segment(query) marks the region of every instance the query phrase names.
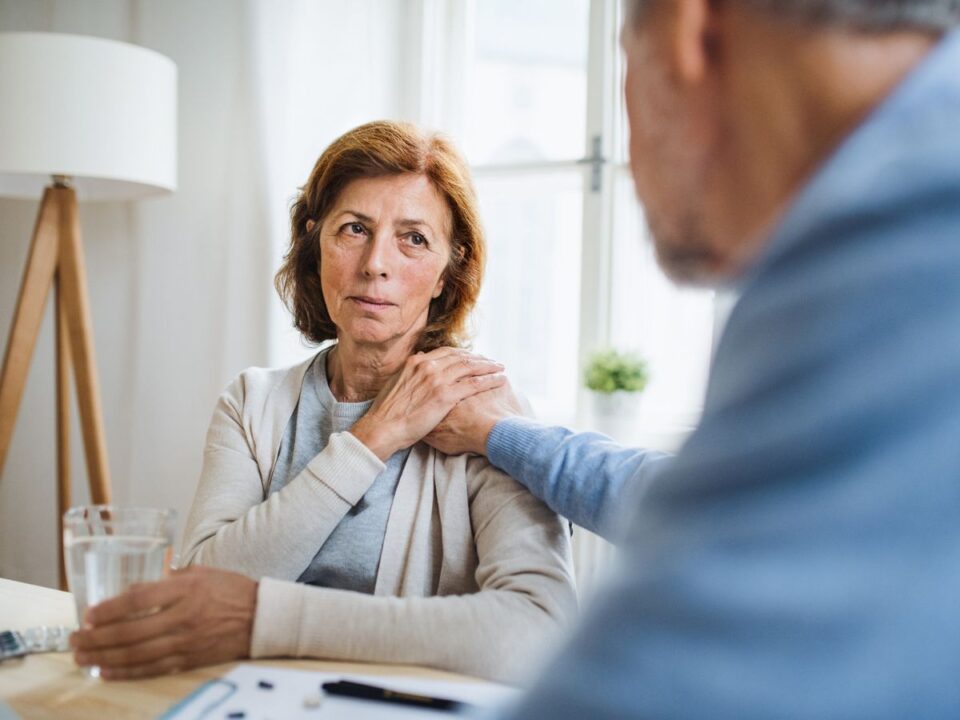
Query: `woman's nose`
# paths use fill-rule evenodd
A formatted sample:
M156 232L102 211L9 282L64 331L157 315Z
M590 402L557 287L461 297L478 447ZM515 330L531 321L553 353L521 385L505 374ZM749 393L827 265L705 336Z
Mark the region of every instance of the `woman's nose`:
M367 246L367 250L363 257L362 270L364 275L369 278L378 277L387 278L390 272L390 245L389 238L382 234L377 234L371 238Z

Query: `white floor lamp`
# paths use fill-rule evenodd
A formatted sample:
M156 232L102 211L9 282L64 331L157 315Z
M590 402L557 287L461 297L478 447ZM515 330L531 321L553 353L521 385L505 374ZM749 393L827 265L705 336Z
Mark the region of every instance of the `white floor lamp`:
M57 406L58 512L60 518L70 504L69 430L69 372L73 368L92 501L98 503L110 502L110 480L94 350L85 268L76 201L131 200L176 189L176 66L168 58L145 48L105 39L50 33L0 33L0 197L42 198L0 373L0 473L5 461L50 287L55 287ZM60 565L61 587L65 586L61 548Z

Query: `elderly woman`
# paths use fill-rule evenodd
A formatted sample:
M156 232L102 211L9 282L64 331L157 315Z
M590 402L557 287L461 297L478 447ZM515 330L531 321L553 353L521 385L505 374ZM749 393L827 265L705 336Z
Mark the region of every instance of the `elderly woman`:
M276 283L305 339L315 343L336 340L305 361L287 369L248 369L232 382L218 402L208 433L202 473L185 533L181 562L233 572L186 572L93 609L88 619L95 626L75 637L79 662L102 665L105 677L130 677L240 657L301 656L347 660L420 664L514 682L576 609L567 536L559 519L517 483L475 455L445 456L421 441L461 399L504 383L501 366L460 349L483 272L484 245L473 191L464 162L446 140L401 123L379 122L357 127L334 142L321 156L292 210L292 242ZM126 644L103 639L111 627L125 625L136 639ZM159 606L165 609L146 620L125 620L126 613ZM166 643L161 627L184 636L179 645ZM132 631L152 621L157 632Z

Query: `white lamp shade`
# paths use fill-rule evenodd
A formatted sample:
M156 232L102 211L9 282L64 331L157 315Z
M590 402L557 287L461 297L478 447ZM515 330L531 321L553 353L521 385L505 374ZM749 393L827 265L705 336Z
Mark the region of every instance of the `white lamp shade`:
M176 190L177 70L171 59L149 49L110 40L61 33L0 33L0 196L38 198L53 175L69 175L80 200L128 200Z

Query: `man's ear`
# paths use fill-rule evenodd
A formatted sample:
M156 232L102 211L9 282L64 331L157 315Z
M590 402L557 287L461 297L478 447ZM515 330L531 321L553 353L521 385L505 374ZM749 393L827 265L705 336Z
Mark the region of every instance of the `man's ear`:
M696 84L702 81L708 70L713 31L715 4L714 0L674 0L674 7L673 17L669 19L673 26L670 36L671 40L671 51L678 80L683 83Z

